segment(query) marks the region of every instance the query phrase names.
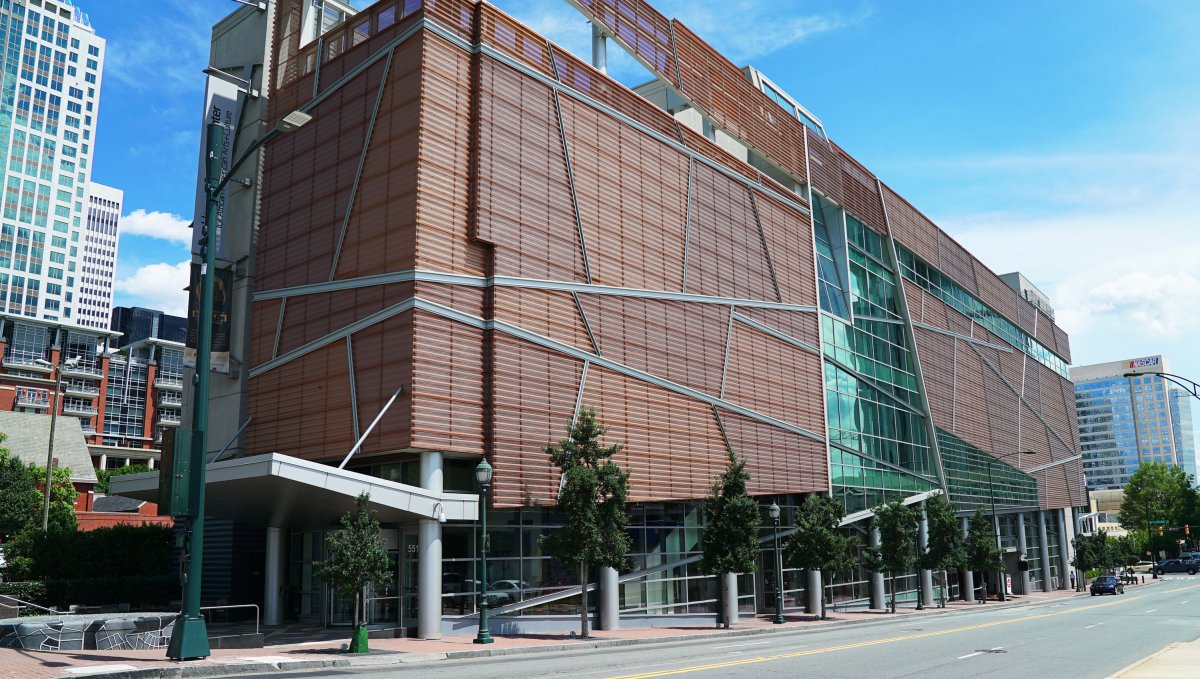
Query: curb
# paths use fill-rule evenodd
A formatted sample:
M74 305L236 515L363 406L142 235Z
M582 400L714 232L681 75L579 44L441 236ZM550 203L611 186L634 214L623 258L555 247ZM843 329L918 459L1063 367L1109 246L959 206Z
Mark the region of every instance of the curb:
M1160 656L1182 645L1187 642L1176 642L1170 644L1151 654L1132 663L1112 674L1107 676L1105 679L1119 679L1139 667L1154 660Z
M90 673L86 676L116 679L178 679L356 667L389 666L444 660L456 660L649 645L704 642L716 639L777 634L812 634L846 626L887 624L902 619L903 615L881 615L881 619L839 620L806 627L736 629L666 637L607 639L511 648L487 649L426 653L390 653L351 658L282 660L278 659L221 664L163 667ZM937 609L924 615L953 615L997 609L996 605L979 604L984 608L971 606ZM1068 598L1024 601L1002 604L1003 609L1051 604ZM72 678L77 675L63 674L63 679Z

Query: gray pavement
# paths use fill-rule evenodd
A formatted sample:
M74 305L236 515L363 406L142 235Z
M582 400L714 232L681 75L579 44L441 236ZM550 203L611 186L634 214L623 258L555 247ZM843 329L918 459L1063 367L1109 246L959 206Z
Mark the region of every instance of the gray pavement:
M654 677L756 677L769 675L822 678L893 677L949 678L986 677L1041 677L1104 678L1140 667L1131 677L1153 677L1155 658L1178 665L1178 654L1196 646L1166 647L1200 638L1200 578L1173 574L1154 587L1138 587L1121 596L1075 597L1043 605L1015 608L980 606L980 610L829 629L785 631L764 635L608 649L415 663L397 667L350 668L277 674L281 677L327 676L416 677L435 679L545 677L650 679Z

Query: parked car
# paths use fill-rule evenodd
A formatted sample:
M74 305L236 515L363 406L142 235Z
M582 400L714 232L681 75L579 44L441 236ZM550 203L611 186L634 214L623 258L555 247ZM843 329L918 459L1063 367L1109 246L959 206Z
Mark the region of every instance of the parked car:
M1154 565L1155 562L1143 560L1131 567L1131 570L1135 573L1150 573Z
M1189 559L1167 559L1157 563L1154 568L1155 572L1160 575L1167 573L1185 572L1191 575L1196 575L1198 566L1197 562Z
M490 585L487 592L489 605L496 606L518 601L520 597L521 590L525 590L531 587L529 584L523 581L509 579L505 580L493 581Z
M1092 596L1105 593L1120 594L1124 594L1124 587L1118 576L1107 575L1096 577L1096 579L1091 583L1090 592Z

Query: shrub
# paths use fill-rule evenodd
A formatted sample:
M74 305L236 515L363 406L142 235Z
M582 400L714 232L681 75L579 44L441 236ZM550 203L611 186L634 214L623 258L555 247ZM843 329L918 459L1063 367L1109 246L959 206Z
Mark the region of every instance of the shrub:
M6 595L26 602L44 606L47 599L46 583L39 581L15 581L0 583L0 595Z

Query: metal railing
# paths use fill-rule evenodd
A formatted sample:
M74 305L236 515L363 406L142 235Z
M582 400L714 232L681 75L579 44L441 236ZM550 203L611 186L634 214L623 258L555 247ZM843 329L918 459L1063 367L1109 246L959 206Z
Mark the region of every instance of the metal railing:
M9 595L0 594L0 600L15 602L15 606L18 610L18 617L20 614L19 609L25 607L36 609L50 614L57 615L62 613L54 609L46 608L38 605L31 602L25 601Z
M254 620L255 622L255 634L261 633L260 626L260 607L256 604L235 604L231 605L227 605L200 607L198 610L202 612L206 611L248 608L253 608L255 612Z

